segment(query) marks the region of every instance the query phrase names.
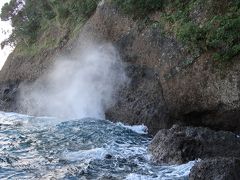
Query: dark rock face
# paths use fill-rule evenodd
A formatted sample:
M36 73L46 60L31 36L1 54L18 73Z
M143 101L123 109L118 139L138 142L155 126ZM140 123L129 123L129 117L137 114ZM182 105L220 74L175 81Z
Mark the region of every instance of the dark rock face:
M0 85L0 107L2 111L17 111L16 102L16 97L18 86L18 82L9 82Z
M120 13L117 8L107 3L99 7L95 14L86 24L82 29L79 38L81 44L86 37L101 41L103 39L113 42L119 51L126 66L126 71L130 81L129 86L124 88L116 95L117 99L117 103L111 108L107 110L106 115L107 119L114 121L121 121L130 124L144 124L148 126L150 134L155 134L160 128L167 128L171 126L169 119L168 110L164 100L160 79L160 74L157 68L154 66L153 61L157 60L156 52L160 51L155 44L154 50L152 46L145 46L150 41L145 37L153 38L153 32L146 30L139 29L139 25L130 18ZM151 48L154 52L152 54Z
M239 180L240 178L240 159L236 158L218 158L214 159L204 160L197 163L191 170L189 177L190 180Z
M185 163L192 160L209 158L216 157L240 157L240 138L234 134L230 132L220 131L214 131L207 128L193 127L181 127L175 124L170 130L164 129L159 131L150 144L149 149L153 156L153 160L159 163L178 164Z
M141 26L141 22L137 22L119 12L117 8L107 3L99 7L93 16L83 28L80 34L80 40L86 34L94 39L102 39L109 40L115 44L119 50L122 57L129 67L126 69L134 69L134 73L128 73L132 81L129 87L122 90L118 95L119 99L116 105L108 110L106 114L110 120L120 120L132 124L146 124L152 134L156 134L156 130L173 125L177 120L191 126L206 126L216 130L240 131L240 96L239 92L240 82L240 64L237 56L232 66L218 71L210 54L200 54L190 55L178 41L174 37L168 36L164 36L159 29L153 26Z
M122 121L129 124L144 124L150 128L148 129L151 134L155 134L159 129L171 127L167 114L167 111L162 94L161 85L157 79L157 76L152 69L149 69L145 67L137 67L133 65L127 67L128 76L132 79L128 87L120 91L118 97L118 101L116 105L110 109L106 112L107 117L114 121Z

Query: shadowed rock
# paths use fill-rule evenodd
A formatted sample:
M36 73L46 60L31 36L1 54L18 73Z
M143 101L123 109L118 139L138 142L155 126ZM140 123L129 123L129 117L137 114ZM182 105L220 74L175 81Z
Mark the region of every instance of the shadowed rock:
M236 158L218 158L214 159L211 159L198 162L191 170L189 177L190 180L239 180L240 178L240 159Z
M203 159L215 157L240 157L240 138L234 134L230 132L220 131L214 131L207 128L195 127L181 127L175 124L171 129L167 130L167 129L160 130L154 138L149 146L149 150L153 156L153 160L159 163L178 164L185 163L189 161L199 159L197 158Z

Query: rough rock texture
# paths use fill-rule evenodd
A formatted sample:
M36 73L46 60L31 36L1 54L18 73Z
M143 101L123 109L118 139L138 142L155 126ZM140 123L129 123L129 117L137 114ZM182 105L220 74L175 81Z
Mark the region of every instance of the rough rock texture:
M169 118L167 114L167 109L164 103L164 100L162 95L162 91L161 85L157 79L157 75L153 74L152 70L147 68L141 67L137 67L133 65L127 68L127 73L132 79L130 85L126 88L120 91L118 101L116 105L107 112L107 117L113 121L118 121L120 120L126 123L131 124L143 124L147 125L149 129L148 129L150 133L156 133L159 129L163 128L167 128L171 126Z
M49 34L47 36L39 37L39 43L41 44L44 39L55 36L57 36L60 40L59 46L54 48L48 49L40 49L36 54L29 52L19 52L19 48L17 46L15 49L9 56L3 67L0 72L0 92L4 92L7 88L8 93L7 94L8 98L6 100L6 93L0 93L0 110L6 111L10 111L19 112L20 110L16 105L17 100L18 88L21 83L25 81L30 82L34 81L48 70L55 61L57 56L64 53L69 51L70 45L73 44L73 40L68 40L69 33L68 31L52 27L54 30Z
M240 178L240 159L236 158L218 158L214 159L204 160L197 163L191 170L189 177L190 180L239 180Z
M177 120L183 122L188 125L199 126L205 126L220 130L240 131L240 67L239 56L234 60L232 66L222 69L221 74L214 64L210 54L206 53L201 55L191 55L187 53L181 44L172 36L163 34L156 26L143 24L145 23L141 21L134 21L128 16L124 15L114 6L107 2L100 5L95 13L82 28L79 34L78 44L81 44L92 39L95 41L109 41L114 43L119 50L123 59L127 65L127 72L131 80L129 87L124 89L117 95L119 98L115 106L109 109L106 113L107 117L111 120L126 122L130 124L141 124L143 123L149 127L150 133L155 134L160 128L169 128ZM15 82L16 81L33 80L43 73L54 61L54 57L62 49L61 48L42 53L32 57L23 57L17 56L15 52L9 57L3 69L0 73L0 82L4 84L9 81ZM196 19L204 19L196 13L193 18ZM1 95L0 99L4 99Z
M193 127L183 127L175 125L170 129L164 129L159 131L152 141L149 147L149 150L153 156L153 160L157 161L159 163L178 164L185 163L192 160L209 158L216 157L240 157L240 138L234 134L230 132L222 131L214 131L207 128Z
M65 52L68 44L73 43L71 42L73 41L68 39L69 33L67 30L63 30L59 28L54 28L53 26L51 33L45 34L44 34L40 37L38 37L38 42L39 44L44 43L44 40L51 37L51 38L58 37L60 40L58 47L54 47L47 49L46 48L42 49L36 50L36 53L26 52L18 52L20 51L18 45L15 49L9 56L2 69L0 72L0 83L22 81L31 81L35 80L40 76L52 65L55 60L55 57L59 54Z
M16 98L15 98L17 93L18 83L19 82L7 82L9 83L0 84L0 107L2 111L17 111L16 102Z
M121 14L115 7L106 3L98 8L95 14L82 29L80 36L86 34L94 38L99 37L115 43L119 50L125 62L129 65L128 72L132 82L128 89L121 91L119 97L119 102L107 112L108 119L119 120L133 124L145 123L149 128L152 134L156 133L158 129L169 127L177 120L193 126L207 126L217 130L221 129L233 131L240 131L240 113L239 109L240 105L239 92L240 75L239 71L240 67L240 63L236 59L231 67L222 69L220 73L209 53L191 56L187 53L181 44L174 37L168 36L164 36L159 29L154 26L142 26L142 22L137 22L126 16Z
M168 110L164 100L160 80L160 74L151 61L157 59L156 54L151 51L156 52L160 50L156 46L153 48L150 44L147 46L145 45L151 41L149 38L154 38L152 32L148 29L143 30L139 26L137 22L135 22L130 18L122 14L113 6L106 3L105 5L99 6L95 14L85 25L82 29L79 38L79 43L81 46L84 38L84 42L88 41L92 39L96 42L96 39L100 41L103 40L113 42L119 51L127 67L126 68L127 73L131 81L128 87L122 89L117 96L118 98L116 105L109 109L106 113L107 118L113 121L121 121L130 124L143 124L147 125L151 134L155 134L160 128L165 128L170 127Z
M12 81L10 82L19 81L30 80L34 80L40 76L44 70L48 68L48 67L52 62L51 63L54 53L51 51L46 51L46 52L38 56L31 56L15 55L15 52L11 53L3 67L1 71L0 72L0 82L7 82Z

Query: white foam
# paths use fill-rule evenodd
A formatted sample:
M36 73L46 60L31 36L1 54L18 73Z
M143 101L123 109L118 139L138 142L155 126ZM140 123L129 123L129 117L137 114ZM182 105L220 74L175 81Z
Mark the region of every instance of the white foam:
M128 129L130 129L135 132L139 134L148 134L148 129L145 125L141 124L143 125L132 125L134 126L126 125L122 124L124 123L118 122L117 125L119 125Z
M105 159L103 158L107 155L107 151L103 148L96 148L94 149L86 150L82 150L75 152L65 152L63 153L62 158L70 161L77 161L93 159Z
M167 170L167 172L164 172L163 170L164 175L167 177L174 177L178 178L188 176L192 167L193 167L196 162L197 161L191 161L185 164L172 166L166 166ZM169 172L169 169L173 170L171 171L173 172Z
M10 112L8 113L0 111L0 123L2 124L9 125L13 125L21 122L22 123L27 123L28 119L32 117L30 116L21 114Z
M133 173L129 174L125 179L126 180L150 180L155 179L148 176L142 175L141 175Z
M130 139L127 140L123 143L119 143L113 139L111 142L111 140L107 143L101 148L96 148L84 150L74 151L64 151L59 159L63 159L75 162L78 161L87 165L93 160L103 160L108 153L116 160L119 158L128 159L138 165L143 171L136 173L129 173L128 175L124 175L126 178L126 180L155 180L184 179L189 175L190 171L193 166L195 162L193 161L186 164L181 165L169 166L159 166L153 165L150 161L150 155L148 154L147 147L148 141L140 144L134 144L134 140ZM64 121L68 121L70 120L59 119L51 117L36 117L14 113L10 113L0 112L0 123L3 123L11 125L16 125L20 124L20 127L16 128L22 128L26 131L31 131L38 130L44 128L51 128L52 125L58 124ZM147 130L146 126L142 125L132 126L125 125L121 123L117 123L117 126L120 128L119 126L130 129L135 132L142 134L146 134ZM28 154L29 159L24 160L21 164L34 164L30 159L36 154L34 150L33 154ZM52 177L54 172L50 172L46 177ZM131 159L134 157L142 157L138 158ZM57 173L63 175L65 173ZM80 126L75 128L81 128ZM68 170L66 168L66 173ZM3 144L4 142L0 142ZM1 139L4 140L4 138ZM143 174L140 173L143 172Z
M129 174L125 179L126 180L157 180L161 179L162 180L179 179L183 179L183 178L188 176L192 167L193 167L196 161L191 161L187 163L186 164L170 166L162 166L161 169L158 174L156 174L152 176L142 175L134 173Z
M12 112L4 112L0 111L0 124L9 125L23 126L26 128L30 127L30 128L34 127L39 128L43 128L51 126L54 126L62 122L67 121L67 120L44 116L40 117L36 117L28 115L21 114Z

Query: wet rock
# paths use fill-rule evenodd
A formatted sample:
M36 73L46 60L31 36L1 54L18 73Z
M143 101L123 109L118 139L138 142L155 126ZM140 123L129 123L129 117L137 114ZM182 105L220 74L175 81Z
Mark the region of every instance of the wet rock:
M217 158L213 159L210 159L201 161L194 165L194 166L191 170L189 177L190 180L239 180L240 178L240 159L238 158Z
M105 159L112 159L113 156L110 154L106 154Z
M174 125L171 129L164 129L159 131L152 141L149 147L149 150L153 156L153 160L159 163L178 164L186 163L186 162L200 158L201 159L216 157L240 157L240 139L234 133L223 131L214 131L207 128L195 127L182 127L178 125Z
M121 90L118 95L118 102L111 108L106 112L107 118L112 120L116 122L121 121L131 125L139 124L143 124L147 126L150 134L155 134L158 130L163 128L167 128L171 126L167 112L168 112L162 95L161 86L153 69L149 69L146 67L141 67L134 65L127 67L128 76L129 76L131 80L129 86Z

